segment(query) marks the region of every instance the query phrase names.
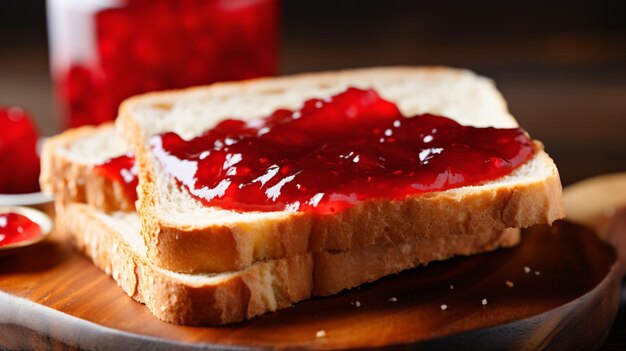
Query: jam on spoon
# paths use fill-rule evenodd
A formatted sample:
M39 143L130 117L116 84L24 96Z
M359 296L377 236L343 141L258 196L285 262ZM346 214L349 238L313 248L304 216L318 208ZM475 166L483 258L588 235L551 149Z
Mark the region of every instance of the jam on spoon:
M0 247L6 246L17 243L34 239L42 235L42 230L39 225L25 216L17 213L10 212L0 214Z

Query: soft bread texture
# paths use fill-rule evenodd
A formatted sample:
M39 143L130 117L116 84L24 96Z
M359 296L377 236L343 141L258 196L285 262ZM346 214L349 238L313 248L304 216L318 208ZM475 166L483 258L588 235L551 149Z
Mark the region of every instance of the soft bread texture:
M468 235L458 238L442 237L416 239L412 242L374 247L346 252L327 252L307 253L280 259L258 262L240 271L215 274L180 274L156 267L147 260L147 249L139 233L139 216L131 212L103 213L88 205L56 202L56 230L68 236L77 248L91 258L95 265L112 277L127 294L136 300L145 304L156 317L170 323L193 325L212 325L236 322L290 306L313 295L329 295L410 268L458 255L468 255L514 245L520 240L519 229L510 229L500 232L476 235Z
M461 236L499 231L512 227L519 228L541 223L550 223L564 216L558 170L540 143L536 141L536 153L531 160L508 176L485 184L409 197L403 200L379 200L367 201L333 216L320 216L299 212L250 212L242 213L204 206L179 187L174 179L165 174L150 150L148 140L150 136L167 131L173 131L188 139L200 134L225 118L248 120L268 115L278 108L296 109L308 98L323 98L342 91L349 86L375 89L385 98L398 104L404 115L409 116L426 112L447 116L467 125L479 126L516 127L517 123L509 113L503 99L491 81L469 71L440 67L398 67L321 73L221 84L184 90L146 94L129 99L122 104L117 122L119 131L136 152L140 168L138 209L142 222L142 234L148 246L148 258L158 266L181 272L215 272L239 270L261 260L287 257L311 251L336 250L346 251L365 247L405 242L418 237L432 238L449 235Z
M42 150L40 184L43 191L54 196L58 201L86 203L104 212L119 211L135 211L135 202L127 196L124 186L118 182L112 181L95 173L93 167L112 158L126 154L128 150L126 144L117 133L113 124L109 123L98 127L88 126L70 130L46 140Z

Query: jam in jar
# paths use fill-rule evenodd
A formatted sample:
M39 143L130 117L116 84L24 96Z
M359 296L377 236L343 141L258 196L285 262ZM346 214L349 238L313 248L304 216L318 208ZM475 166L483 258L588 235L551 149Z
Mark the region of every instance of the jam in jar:
M125 98L143 92L192 86L227 80L237 80L277 74L278 0L48 0L48 15L51 56L51 67L65 127L73 127L89 124L98 124L116 117L119 104Z

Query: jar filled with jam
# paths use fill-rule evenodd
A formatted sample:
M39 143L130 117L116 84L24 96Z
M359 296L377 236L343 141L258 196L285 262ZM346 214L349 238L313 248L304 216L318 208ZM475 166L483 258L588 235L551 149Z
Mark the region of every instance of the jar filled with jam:
M97 124L116 118L119 103L129 96L150 91L179 88L212 83L218 81L245 79L276 74L278 47L278 0L48 0L48 13L51 67L65 127L75 127L88 124Z

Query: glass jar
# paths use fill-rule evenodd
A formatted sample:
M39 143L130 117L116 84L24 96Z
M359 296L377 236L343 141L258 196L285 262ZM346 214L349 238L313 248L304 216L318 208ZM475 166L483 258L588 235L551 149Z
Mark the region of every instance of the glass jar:
M245 79L276 74L278 47L278 0L48 0L48 14L51 70L65 127L74 127L89 124L97 124L116 118L119 103L127 97L144 92L213 83L217 81Z

